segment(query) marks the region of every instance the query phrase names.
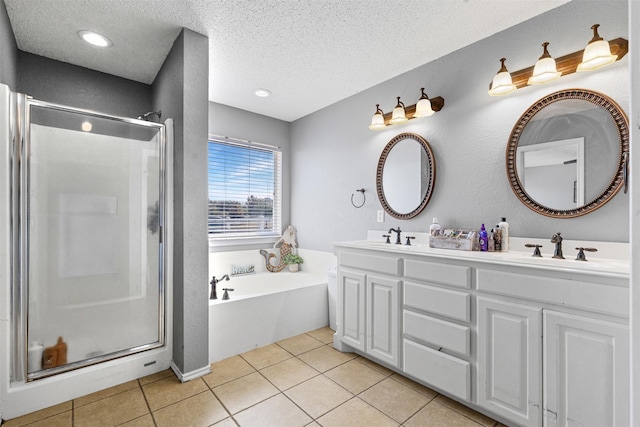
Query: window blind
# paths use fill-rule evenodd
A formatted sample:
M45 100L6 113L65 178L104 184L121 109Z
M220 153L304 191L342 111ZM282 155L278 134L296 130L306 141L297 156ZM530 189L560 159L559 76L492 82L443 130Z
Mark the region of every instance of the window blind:
M208 146L208 232L210 238L226 238L279 235L281 228L281 152L279 148L250 142L244 142L225 139L209 139Z

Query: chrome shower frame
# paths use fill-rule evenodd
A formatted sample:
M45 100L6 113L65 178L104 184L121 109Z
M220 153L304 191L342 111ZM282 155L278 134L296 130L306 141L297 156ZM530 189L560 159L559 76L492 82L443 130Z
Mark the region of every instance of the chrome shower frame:
M167 154L167 127L163 124L118 116L108 115L91 110L70 107L53 103L35 100L27 95L11 92L10 97L10 148L9 171L11 178L10 198L11 282L10 291L11 304L11 349L10 384L23 383L82 368L165 346L167 340L166 317L166 289L167 279L165 275L168 259L166 230L169 219L166 214L168 201L167 196ZM28 343L29 285L29 205L30 137L29 133L30 111L31 106L41 107L158 129L159 133L159 235L158 270L159 278L158 301L158 341L122 350L32 373L27 372Z

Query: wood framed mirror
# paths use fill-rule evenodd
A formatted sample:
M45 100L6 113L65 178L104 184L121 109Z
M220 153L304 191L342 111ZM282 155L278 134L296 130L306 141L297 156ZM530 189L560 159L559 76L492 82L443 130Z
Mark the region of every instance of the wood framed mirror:
M585 215L603 206L624 187L626 191L629 138L628 120L622 108L610 98L600 93L583 89L570 89L555 92L537 101L519 118L510 135L506 151L506 167L508 179L512 189L521 202L534 211L545 216L557 218L570 218Z
M389 141L383 150L379 160L377 170L376 185L378 197L383 208L388 214L397 219L409 219L418 215L427 205L432 195L435 183L436 173L436 166L434 154L427 140L419 135L412 133L401 133Z

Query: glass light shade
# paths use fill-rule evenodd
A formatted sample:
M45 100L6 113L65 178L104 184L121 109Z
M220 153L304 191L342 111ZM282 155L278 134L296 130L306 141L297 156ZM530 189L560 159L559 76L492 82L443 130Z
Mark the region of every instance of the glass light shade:
M415 112L413 116L417 118L430 116L434 114L434 110L432 109L431 102L428 98L421 98L417 103Z
M397 124L405 122L408 120L406 116L404 105L400 100L400 97L396 97L398 101L396 106L393 111L391 120L390 121L391 124Z
M578 66L576 72L596 70L612 63L617 59L617 55L612 55L608 41L604 40L598 40L594 41L591 41L585 49L582 62Z
M382 114L381 113L377 113L373 115L369 129L374 130L380 130L385 128L386 126L384 122L384 118Z
M533 74L528 80L528 85L538 84L542 84L559 78L562 73L557 71L556 64L555 60L550 57L546 57L538 60L534 67Z
M374 130L380 130L385 128L386 126L384 119L383 111L379 108L379 104L376 104L376 111L372 118L371 123L369 127L369 129Z
M518 88L513 84L511 76L508 71L498 72L494 78L492 83L491 88L488 92L490 96L499 96L508 94L516 90Z

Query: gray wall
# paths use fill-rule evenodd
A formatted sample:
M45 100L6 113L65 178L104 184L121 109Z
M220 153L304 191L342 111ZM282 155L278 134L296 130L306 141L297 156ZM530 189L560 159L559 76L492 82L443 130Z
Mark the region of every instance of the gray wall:
M18 58L18 67L19 71L17 91L28 94L36 99L126 117L136 117L151 110L152 93L151 86L141 83L29 53L19 51Z
M629 241L629 197L621 193L602 208L586 216L573 219L551 219L532 212L516 198L507 181L505 167L505 151L510 132L522 113L535 101L554 91L576 87L594 90L609 95L626 111L629 105L629 56L605 69L592 73L576 73L540 87L527 87L505 97L494 98L487 95L488 86L499 67L499 58L506 57L508 69L514 71L533 65L541 53L541 42L550 41L550 54L560 56L583 49L592 36L591 25L601 23L600 34L608 40L618 37L628 38L627 1L574 1L397 77L296 121L291 124L291 217L298 230L298 238L302 248L331 251L331 242L366 238L367 229L385 229L398 225L407 231L427 231L433 216L437 216L441 225L478 228L481 223L496 224L502 216L506 216L514 236L549 238L558 230L568 239ZM379 156L388 141L400 132L416 132L428 140L436 156L437 176L433 197L423 213L411 220L400 221L385 215L385 223L376 223L376 211L381 209L375 190L376 167ZM442 96L445 100L444 109L432 116L376 132L367 129L377 102L385 112L391 111L398 95L408 105L416 102L422 86L431 97ZM349 196L362 186L366 189L367 202L360 210L352 207Z
M164 117L173 117L175 126L174 161L174 221L173 254L174 258L173 285L173 351L174 363L183 375L208 366L208 288L207 203L207 142L208 38L185 29L177 38L153 85L154 109L161 109Z
M282 219L283 227L288 226L290 219L290 123L217 103L209 102L208 116L209 134L262 143L282 148L282 179L283 183L282 194ZM210 251L226 251L238 249L247 250L247 249L264 248L264 244L244 245L240 247L229 246L212 247Z
M17 86L17 48L15 39L6 9L4 1L0 0L0 83L6 84L14 92Z

